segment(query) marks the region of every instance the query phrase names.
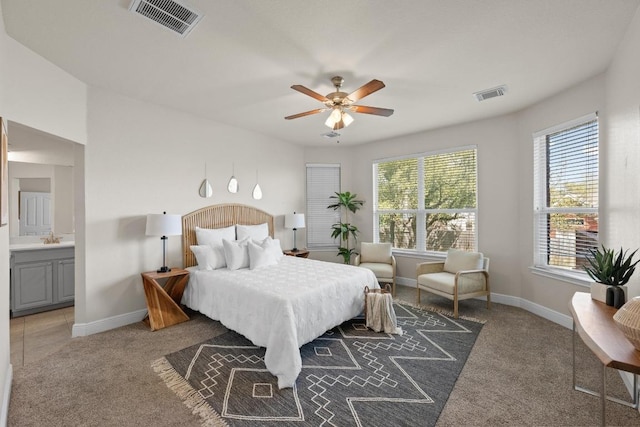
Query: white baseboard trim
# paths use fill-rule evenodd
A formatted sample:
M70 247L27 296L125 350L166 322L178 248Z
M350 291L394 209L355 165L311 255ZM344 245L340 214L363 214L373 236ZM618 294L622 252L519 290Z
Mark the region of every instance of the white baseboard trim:
M7 370L5 376L5 382L3 388L3 395L2 406L0 410L0 427L6 427L8 424L8 415L10 398L12 386L12 379L13 371L11 363L8 363Z
M102 332L124 326L141 321L148 314L146 309L136 311L115 316L87 323L74 323L72 330L72 337L86 336Z
M532 313L565 327L572 330L572 319L570 316L560 313L538 304L521 298L492 292L491 295L491 301L502 304L521 308ZM403 277L396 277L396 284L416 288L417 284L417 280ZM479 297L476 299L484 300L484 297Z

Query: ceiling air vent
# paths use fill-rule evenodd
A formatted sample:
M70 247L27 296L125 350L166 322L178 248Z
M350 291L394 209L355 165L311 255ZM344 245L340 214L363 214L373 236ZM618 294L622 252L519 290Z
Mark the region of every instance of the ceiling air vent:
M476 92L473 94L478 101L482 101L493 98L505 95L507 91L507 85L502 85L497 87L478 92Z
M142 15L151 20L179 34L185 38L189 33L201 19L204 16L198 11L188 7L174 0L133 0L129 10L135 13Z

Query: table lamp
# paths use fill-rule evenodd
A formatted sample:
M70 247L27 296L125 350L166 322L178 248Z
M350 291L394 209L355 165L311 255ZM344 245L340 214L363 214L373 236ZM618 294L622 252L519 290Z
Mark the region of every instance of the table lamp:
M156 271L159 273L164 273L172 270L166 265L166 242L169 235L182 235L181 215L167 215L165 211L163 214L148 214L146 224L146 236L162 236L161 238L163 246L163 266Z
M294 246L292 252L298 251L297 247L296 234L296 230L299 228L305 228L305 218L304 214L294 212L293 214L285 214L285 222L284 226L289 229L293 229L294 237Z

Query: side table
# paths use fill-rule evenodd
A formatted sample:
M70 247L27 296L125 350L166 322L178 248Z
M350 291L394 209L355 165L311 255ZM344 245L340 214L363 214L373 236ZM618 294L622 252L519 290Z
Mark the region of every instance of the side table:
M148 315L142 320L154 331L189 320L189 318L180 306L183 293L188 281L189 272L183 269L173 268L168 272L161 273L154 271L141 273L144 288L148 311ZM164 284L160 283L164 280Z
M640 372L640 354L613 321L613 316L618 310L603 303L592 299L589 293L576 292L568 306L573 318L573 388L577 390L600 398L601 414L601 423L604 427L606 420L606 401L610 400L637 409L639 404L638 395L638 376ZM576 384L576 357L575 350L576 336L579 336L586 345L602 363L600 391L596 392L580 386ZM605 373L607 367L633 373L633 394L631 403L607 395L606 390Z
M308 258L309 254L309 251L305 249L300 249L295 251L291 250L285 250L283 251L284 255L289 256L293 256L297 257Z

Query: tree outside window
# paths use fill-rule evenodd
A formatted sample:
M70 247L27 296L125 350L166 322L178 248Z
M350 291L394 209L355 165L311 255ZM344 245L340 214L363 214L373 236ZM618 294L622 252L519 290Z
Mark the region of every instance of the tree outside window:
M447 152L421 155L399 159L383 160L374 163L374 189L375 193L374 224L377 229L376 238L381 242L391 242L394 248L407 250L445 252L450 248L456 248L475 251L477 234L476 219L477 177L476 147Z

